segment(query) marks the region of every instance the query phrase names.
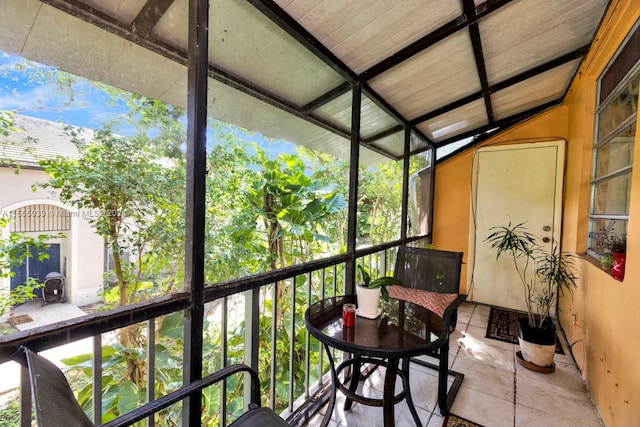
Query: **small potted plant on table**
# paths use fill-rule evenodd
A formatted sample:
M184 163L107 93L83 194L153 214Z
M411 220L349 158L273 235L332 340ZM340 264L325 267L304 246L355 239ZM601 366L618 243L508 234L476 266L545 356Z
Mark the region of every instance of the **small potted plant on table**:
M504 254L511 259L520 279L527 310L527 317L518 320L520 352L526 364L521 362L524 366L543 372L553 372L553 361L556 344L556 328L550 317L557 295L576 287L575 268L571 254L561 253L556 243L548 252L537 244L535 236L525 230L524 223L512 226L510 221L507 226L491 227L492 233L485 240L495 252L497 260Z
M604 270L609 272L615 280L622 281L624 278L626 259L627 234L618 235L613 228L609 230L602 228L596 235L596 249L601 253L600 262Z
M382 277L372 280L370 274L366 272L362 265L357 265L362 275L362 282L358 283L356 287L356 291L358 306L357 313L359 316L373 319L378 317L381 313L379 305L381 295L384 300L388 300L388 291L387 286L396 285L402 285L401 281L393 277L387 276Z

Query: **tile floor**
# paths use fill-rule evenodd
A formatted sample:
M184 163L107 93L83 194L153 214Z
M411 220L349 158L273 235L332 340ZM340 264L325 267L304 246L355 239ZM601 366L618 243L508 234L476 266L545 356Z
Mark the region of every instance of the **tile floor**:
M528 370L517 363L515 357L518 346L485 337L489 313L489 306L466 303L460 307L457 329L452 336L450 362L452 369L466 374L452 408L452 413L487 427L599 427L604 426L583 380L564 343L565 355L555 354L556 371L552 374L540 374ZM410 377L413 400L424 427L441 427L444 420L436 406L437 378L434 371L412 363ZM348 411L343 410L344 397L339 393L329 427L373 427L382 426L382 409L356 404ZM381 398L384 371L380 369L361 385L367 395ZM415 425L404 400L396 406L396 425L401 427ZM320 425L321 414L310 421L309 426Z

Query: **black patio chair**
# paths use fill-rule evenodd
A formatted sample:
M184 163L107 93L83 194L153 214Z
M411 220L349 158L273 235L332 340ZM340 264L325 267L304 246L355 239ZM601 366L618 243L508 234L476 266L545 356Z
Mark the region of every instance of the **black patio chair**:
M41 290L42 294L42 305L53 302L59 302L63 303L67 301L65 294L65 277L58 272L50 272L45 276Z
M76 399L64 375L59 368L45 358L23 346L18 351L13 359L26 366L28 370L34 404L37 426L42 427L89 427L94 425L81 408ZM243 364L236 364L220 370L202 379L197 380L126 414L121 417L102 425L106 427L127 426L144 419L157 412L187 397L236 373L247 372L251 375L251 402L248 410L232 423L232 427L252 426L285 427L290 425L269 408L260 407L260 385L257 373L248 366Z
M399 290L406 293L405 288L414 289L421 300L429 300L425 306L442 317L447 336L443 345L427 355L438 359L438 366L422 359L410 359L413 362L439 371L438 402L442 414L447 414L450 408L465 375L448 369L449 336L455 329L457 321L457 309L466 299L467 295L459 293L460 289L460 279L463 253L413 247L400 247L398 251L394 275L404 283ZM447 387L448 375L452 375L455 379L447 393Z

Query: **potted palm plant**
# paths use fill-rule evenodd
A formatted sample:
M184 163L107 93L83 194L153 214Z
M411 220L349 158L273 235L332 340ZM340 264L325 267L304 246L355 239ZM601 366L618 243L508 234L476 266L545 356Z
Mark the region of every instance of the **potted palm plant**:
M387 286L396 285L402 285L401 281L393 277L387 276L382 277L372 280L370 274L360 265L358 265L362 278L362 282L358 283L356 287L356 292L358 305L357 314L362 317L371 318L377 318L381 313L379 306L380 297L387 301L389 296Z
M549 252L538 245L534 236L526 230L524 223L513 225L509 222L508 226L497 226L490 229L491 233L485 240L496 253L496 261L503 255L510 259L519 276L527 309L527 317L518 320L519 340L522 357L525 361L540 367L553 367L556 339L556 328L551 319L551 310L558 294L562 295L566 291L571 292L576 286L575 266L572 256L567 253L561 253L556 243Z

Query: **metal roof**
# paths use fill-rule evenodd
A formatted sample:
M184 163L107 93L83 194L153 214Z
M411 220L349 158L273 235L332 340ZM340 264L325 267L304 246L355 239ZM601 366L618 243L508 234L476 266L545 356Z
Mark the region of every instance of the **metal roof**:
M0 141L0 161L4 160L16 165L40 168L40 160L52 158L59 155L74 159L80 158L77 148L72 142L63 125L59 123L20 115L14 115L14 124L18 131L12 132ZM81 137L89 139L93 138L93 132L88 129L81 129Z
M342 157L348 157L351 114L351 83L361 82L364 96L361 109L361 163L372 164L388 158L401 158L403 150L403 129L410 126L415 132L413 151L427 148L421 139L441 147L462 140L477 141L561 103L609 5L609 0L328 0L210 0L209 49L209 115L277 139L287 140ZM187 98L187 42L188 0L0 0L0 50L183 107Z

